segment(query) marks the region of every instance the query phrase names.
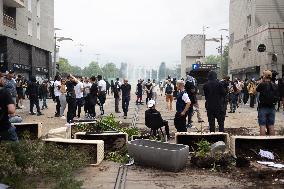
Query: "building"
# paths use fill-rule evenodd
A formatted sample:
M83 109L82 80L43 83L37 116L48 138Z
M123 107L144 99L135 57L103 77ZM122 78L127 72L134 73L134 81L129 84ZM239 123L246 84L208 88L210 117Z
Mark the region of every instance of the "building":
M0 67L1 71L13 69L17 74L21 74L28 78L30 75L36 76L39 78L48 78L52 65L52 61L51 52L53 52L54 46L54 0L0 0Z
M283 37L284 33L284 0L230 0L230 32L229 55L229 71L234 78L259 78L265 69L269 69L277 71L280 76L284 75L284 41ZM261 44L266 46L266 52L258 52L258 48Z
M200 61L204 60L205 54L205 35L191 34L189 34L182 39L181 44L181 77L185 78L186 74L186 72L188 72L192 69L192 65Z

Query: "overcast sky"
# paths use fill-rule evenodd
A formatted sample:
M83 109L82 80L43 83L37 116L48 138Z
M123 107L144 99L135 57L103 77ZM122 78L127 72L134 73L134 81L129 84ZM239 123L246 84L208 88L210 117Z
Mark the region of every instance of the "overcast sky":
M181 57L181 41L184 36L188 34L202 34L202 26L205 25L210 27L206 32L207 38L221 36L219 29L228 28L229 22L229 0L55 0L55 27L62 29L61 31L57 31L57 36L71 37L75 42L64 41L60 43L60 56L68 58L73 65L86 66L90 61L98 59L96 54L100 54L99 62L102 64L109 62L113 62L119 65L121 61L132 64L157 67L163 60L169 65L179 64ZM213 42L208 42L206 46L206 55L217 54L216 48L221 45ZM83 47L77 45L83 43ZM80 48L82 48L82 53L80 53Z

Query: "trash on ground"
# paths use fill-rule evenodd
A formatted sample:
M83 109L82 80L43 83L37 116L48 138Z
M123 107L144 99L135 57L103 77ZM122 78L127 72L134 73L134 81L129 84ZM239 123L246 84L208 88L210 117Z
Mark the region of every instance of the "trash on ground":
M269 159L274 160L274 156L272 152L266 151L260 149L259 155L264 158L265 158Z

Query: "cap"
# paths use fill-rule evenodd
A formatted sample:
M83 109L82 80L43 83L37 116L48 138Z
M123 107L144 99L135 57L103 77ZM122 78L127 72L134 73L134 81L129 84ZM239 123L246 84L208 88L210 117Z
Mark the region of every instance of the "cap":
M264 70L263 73L264 78L272 78L272 72L269 70Z
M154 100L150 100L148 103L148 108L152 108L155 104L155 101Z

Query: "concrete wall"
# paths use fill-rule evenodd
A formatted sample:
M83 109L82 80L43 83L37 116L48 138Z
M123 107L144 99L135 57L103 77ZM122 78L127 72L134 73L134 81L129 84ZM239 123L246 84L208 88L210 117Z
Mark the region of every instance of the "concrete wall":
M256 66L260 66L260 75L264 69L272 69L278 71L282 76L282 65L284 65L284 43L283 39L284 25L283 19L284 11L284 0L251 0L246 1L242 0L231 0L230 7L230 41L229 45L230 49L229 54L229 70L234 70ZM261 53L257 52L257 48L259 44L265 44L267 48L267 52ZM241 73L237 76L244 78L248 75L255 78L258 73L250 74L243 74ZM278 61L276 63L272 61L272 55L273 53L277 54ZM248 16L251 15L251 25L248 24Z
M192 64L196 63L197 58L198 59L203 59L201 58L205 56L205 36L203 35L192 34L184 37L181 42L181 76L184 77L186 76L186 70L192 68Z
M32 0L32 9L31 13L28 9L28 1L25 1L26 8L17 8L16 14L17 30L8 27L3 25L3 0L0 0L0 34L17 40L31 45L47 51L52 52L54 48L54 38L53 40L54 34L54 0L40 0L40 17L37 16L37 9L36 4L37 0ZM32 19L32 36L28 36L28 18ZM37 37L37 26L38 22L40 25L40 41Z

